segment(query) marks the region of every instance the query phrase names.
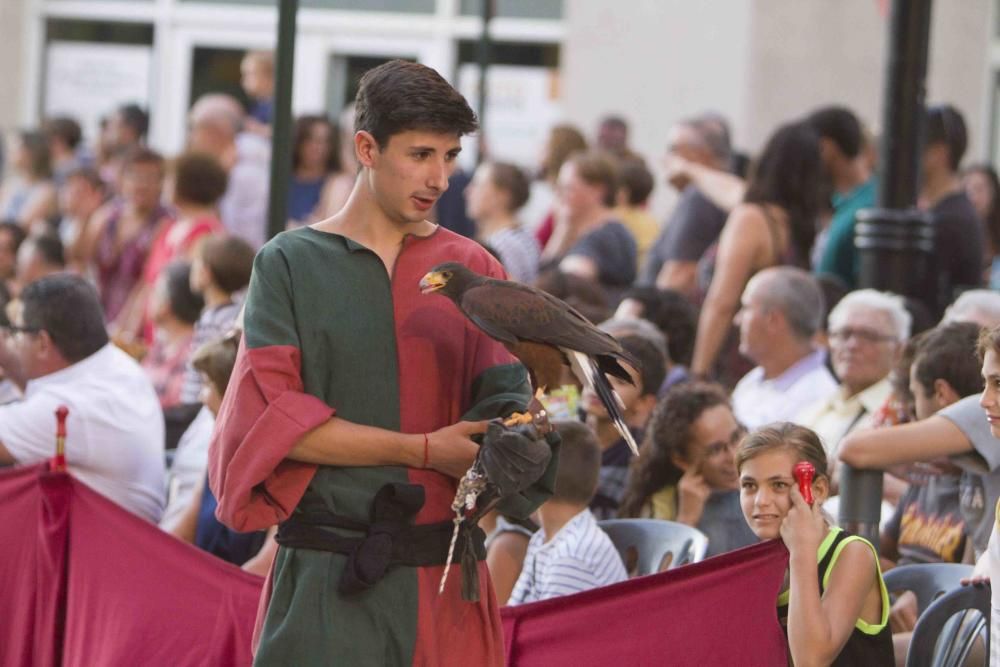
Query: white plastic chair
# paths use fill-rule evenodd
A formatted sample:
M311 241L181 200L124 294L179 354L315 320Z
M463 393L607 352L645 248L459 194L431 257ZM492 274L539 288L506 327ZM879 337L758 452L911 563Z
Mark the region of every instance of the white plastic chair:
M598 522L599 526L606 532L619 553L630 576L642 576L675 568L687 564L701 561L705 556L709 540L701 531L680 523L658 519L637 519L611 519Z

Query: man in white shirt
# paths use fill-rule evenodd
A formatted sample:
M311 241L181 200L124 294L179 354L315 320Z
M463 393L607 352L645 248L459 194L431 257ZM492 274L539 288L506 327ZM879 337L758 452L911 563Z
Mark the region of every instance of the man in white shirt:
M891 390L888 375L897 362L910 333L911 317L899 296L870 289L849 292L831 312L829 319L829 337L834 370L841 384L827 397L804 409L794 421L818 432L831 461L836 462L840 442L847 433L870 425L873 416L889 397Z
M607 534L602 531L588 507L597 487L601 453L597 439L587 426L578 422L563 422L556 425L562 439L553 496L538 509L541 527L530 540L521 573L515 585L508 604L513 605L527 603L575 593L623 581L628 577L619 555Z
M759 364L743 377L735 388L732 397L734 414L743 425L751 429L773 422L791 420L805 407L830 394L837 388L837 382L827 368L825 351L816 348L812 340L821 326L825 308L823 295L813 275L790 266L762 270L749 281L741 299L741 308L736 317L740 332L740 353Z
M79 276L58 273L29 284L20 295L22 305L11 326L5 329L0 350L0 364L8 377L24 390L24 400L0 407L0 465L31 464L49 459L55 452L56 409L63 404L69 409L66 430L66 459L70 473L117 504L150 521L158 521L163 510L165 489L163 416L156 393L141 367L130 357L108 342L98 295L92 286Z

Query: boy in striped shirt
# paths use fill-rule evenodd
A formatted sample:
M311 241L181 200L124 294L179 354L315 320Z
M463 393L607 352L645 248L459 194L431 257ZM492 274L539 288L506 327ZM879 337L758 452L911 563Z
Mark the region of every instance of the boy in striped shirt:
M563 422L556 425L562 439L554 495L538 509L541 527L531 538L522 570L509 601L511 605L527 603L579 592L623 581L627 578L626 570L612 542L599 527L588 506L596 490L601 460L601 452L596 438L586 425L576 422Z

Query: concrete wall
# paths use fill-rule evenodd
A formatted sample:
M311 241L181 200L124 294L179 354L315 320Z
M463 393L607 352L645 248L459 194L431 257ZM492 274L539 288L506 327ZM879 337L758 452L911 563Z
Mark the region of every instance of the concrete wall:
M620 112L632 122L632 146L655 164L664 149L666 133L672 121L705 109L717 109L732 119L736 146L756 152L777 125L832 101L850 106L873 128L880 127L889 16L882 16L878 0L711 0L703 3L686 0L566 0L567 36L563 49L562 76L567 118L592 135L597 119L606 112ZM934 0L927 100L952 102L965 113L970 131L970 159L987 156L991 0ZM658 187L653 202L654 213L668 208L673 196L666 187Z
M708 109L718 110L733 120L736 137L745 133L739 110L745 106L746 80L741 63L748 46L748 26L751 4L743 0L714 0L705 3L686 0L566 0L567 35L561 56L563 92L566 116L592 137L601 114L618 112L632 122L632 146L656 167L663 152L669 127L675 120ZM666 187L654 190L654 210L661 209L672 199Z
M3 63L3 82L0 86L0 140L9 131L20 126L23 120L21 115L23 109L25 83L24 79L27 75L28 65L25 59L26 54L24 29L28 3L23 0L0 1L0 63Z
M881 124L889 16L883 17L875 0L839 0L835 2L796 2L792 0L754 0L751 18L747 74L751 92L745 112L748 131L745 139L747 147L760 147L777 123L831 101L852 107L868 123L877 129ZM984 130L987 90L990 13L990 0L934 0L927 84L929 102L949 101L964 112L970 131L970 155L981 156L986 151Z

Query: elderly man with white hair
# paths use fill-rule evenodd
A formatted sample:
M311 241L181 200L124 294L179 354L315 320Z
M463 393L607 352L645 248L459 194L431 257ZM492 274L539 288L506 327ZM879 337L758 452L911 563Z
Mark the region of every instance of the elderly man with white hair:
M741 299L741 308L735 317L740 333L740 352L758 365L743 377L735 387L732 397L734 414L743 425L751 429L776 421L788 421L796 417L802 409L831 394L837 387L837 382L826 366L826 352L815 345L814 338L821 326L825 310L824 297L815 278L807 272L793 267L773 267L759 272L749 281Z
M1000 325L1000 293L987 289L976 289L963 292L946 311L942 323L959 322L972 322L983 328L991 328Z
M213 155L228 173L228 185L225 193L219 202L219 214L222 222L228 230L258 248L266 241L269 180L270 148L266 141L257 136L242 132L246 114L238 101L229 95L212 93L200 97L190 111L188 146L190 150Z
M885 402L891 392L888 376L898 359L910 333L911 318L900 296L869 289L850 292L833 309L828 319L832 365L841 384L827 397L804 409L794 421L817 431L831 460L836 459L840 442L847 433L870 426L873 415Z

